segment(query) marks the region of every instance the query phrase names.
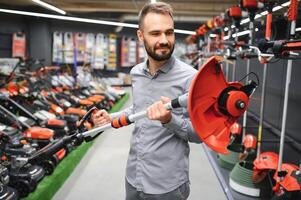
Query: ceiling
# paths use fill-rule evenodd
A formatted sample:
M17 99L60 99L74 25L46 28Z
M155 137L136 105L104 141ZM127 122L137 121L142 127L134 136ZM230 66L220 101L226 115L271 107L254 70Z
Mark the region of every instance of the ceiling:
M68 13L65 15L87 18L112 21L133 23L136 24L138 20L138 11L147 3L151 0L41 0L61 9ZM177 29L192 30L196 30L200 25L214 17L219 15L232 6L238 4L241 0L161 0L170 4L171 4L174 9L174 16L175 26ZM55 12L42 7L31 0L0 0L0 8L28 11L52 14L59 14ZM275 0L279 3L287 2L289 0ZM283 9L282 12L287 9Z
M150 2L147 0L79 0L45 0L43 1L57 7L67 12L67 15L85 17L92 17L94 18L118 21L137 21L137 15L139 11L145 3ZM174 9L175 21L178 22L187 22L198 23L200 24L223 12L231 6L237 4L238 0L167 0L163 2L171 4ZM30 0L0 0L0 7L5 8L9 8L20 9L28 11L35 11L51 13L53 12L40 7L40 6Z

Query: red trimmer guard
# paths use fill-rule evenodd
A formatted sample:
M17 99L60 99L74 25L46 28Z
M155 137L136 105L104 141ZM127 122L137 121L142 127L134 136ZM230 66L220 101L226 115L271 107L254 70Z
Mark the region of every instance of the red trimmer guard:
M215 58L216 57L211 57L202 67L192 82L189 93L188 106L191 121L195 130L204 143L210 147L213 150L219 153L226 154L228 153L227 148L229 144L230 137L230 128L232 124L236 121L239 116L235 117L232 117L225 115L219 111L217 104L219 96L223 90L227 87L233 85L227 83L225 79L219 63Z

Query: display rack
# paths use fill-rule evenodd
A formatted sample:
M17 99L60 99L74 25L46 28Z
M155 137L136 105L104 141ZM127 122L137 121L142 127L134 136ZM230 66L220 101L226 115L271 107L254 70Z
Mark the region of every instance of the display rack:
M35 191L25 198L22 199L24 200L35 200L40 199L47 200L51 200L52 198L59 189L71 174L75 168L81 160L90 147L93 145L94 141L88 143L84 143L70 153L68 155L57 167L53 173L52 175L43 178L43 179L38 185ZM114 105L110 111L110 114L114 112L119 111L129 98L129 94L127 93Z

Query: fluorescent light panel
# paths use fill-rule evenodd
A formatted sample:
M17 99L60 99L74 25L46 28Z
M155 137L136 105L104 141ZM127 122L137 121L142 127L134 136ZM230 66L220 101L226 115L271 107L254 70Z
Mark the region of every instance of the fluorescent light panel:
M283 8L282 6L277 6L273 8L272 11L274 12L279 10Z
M280 5L283 7L285 7L290 5L290 1L287 2Z
M250 30L245 30L247 31L243 31L233 34L232 37L235 38L237 34L237 37L249 34L250 32Z
M38 0L31 0L34 2L37 4L38 4L43 7L48 8L46 9L52 10L61 14L65 15L66 13L65 11L58 8L42 1Z
M57 15L47 14L30 12L13 10L5 9L1 9L0 7L0 12L5 13L21 15L38 17L54 19L60 20L71 21L87 23L98 24L106 25L119 26L130 28L138 28L138 25L136 24L125 23L108 21L91 19L85 18L73 17ZM174 32L177 33L181 34L194 35L195 33L195 31L191 31L178 29L175 29Z
M229 36L225 36L224 35L223 40L228 40L229 38Z
M197 33L194 31L183 30L179 29L175 29L174 32L177 33L181 34L194 35Z

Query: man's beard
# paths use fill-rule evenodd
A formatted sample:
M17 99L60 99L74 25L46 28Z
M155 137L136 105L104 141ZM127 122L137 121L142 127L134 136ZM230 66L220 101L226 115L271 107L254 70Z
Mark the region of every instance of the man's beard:
M163 61L168 60L171 56L174 50L174 45L171 45L167 43L165 44L161 44L157 47L155 47L152 49L144 39L144 43L147 54L153 59L157 61ZM160 48L164 48L169 49L166 51L170 51L168 53L159 55L159 54L156 53L156 50Z

